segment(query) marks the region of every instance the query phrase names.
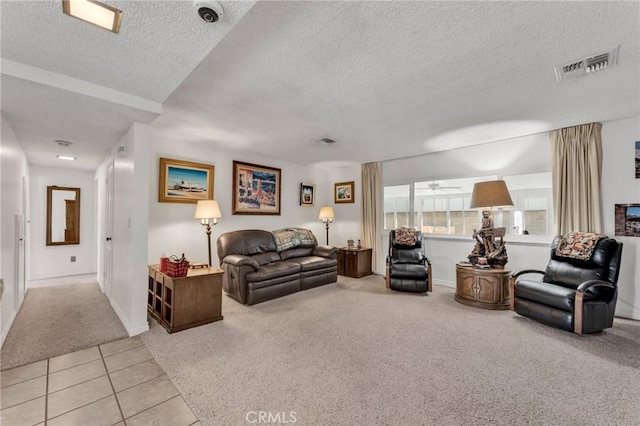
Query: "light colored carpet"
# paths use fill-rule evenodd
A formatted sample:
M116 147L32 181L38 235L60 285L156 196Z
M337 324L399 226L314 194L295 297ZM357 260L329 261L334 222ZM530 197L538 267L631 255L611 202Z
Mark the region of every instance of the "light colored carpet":
M92 281L68 285L58 285L51 287L30 288L2 348L0 361L2 370L49 358L123 338L128 337L126 330L111 307L107 298L100 290L94 275ZM77 278L73 278L74 282L79 282Z
M509 311L491 311L466 306L453 301L454 289L435 286L433 294L421 295L387 291L382 276L373 276L358 280L340 277L338 282L250 307L223 296L223 320L170 335L152 320L150 331L142 335L143 341L174 382L203 425L244 425L257 422L259 411L292 423L291 411L298 425L617 425L640 425L640 322L616 319L614 327L599 336L580 336L547 327Z

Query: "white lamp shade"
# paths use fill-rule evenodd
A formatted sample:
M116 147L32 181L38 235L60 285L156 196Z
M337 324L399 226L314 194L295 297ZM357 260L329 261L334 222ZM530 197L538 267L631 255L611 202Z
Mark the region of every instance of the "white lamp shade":
M217 219L222 217L220 211L219 206L216 200L198 200L194 217L194 219Z
M329 219L331 220L335 218L334 212L332 207L325 206L320 209L319 218L319 219L323 219L325 220Z
M511 198L505 182L504 180L496 180L492 181L480 182L474 184L472 195L469 208L480 208L503 207L513 206L513 202Z

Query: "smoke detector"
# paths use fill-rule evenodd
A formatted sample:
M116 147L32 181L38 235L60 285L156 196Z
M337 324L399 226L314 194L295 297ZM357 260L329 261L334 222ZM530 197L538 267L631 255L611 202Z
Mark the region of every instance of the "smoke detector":
M576 76L587 74L603 70L613 65L617 64L619 49L619 45L608 51L592 55L579 59L554 67L556 78L558 82L566 78Z
M317 139L313 141L314 144L324 146L328 146L336 143L337 142L336 140L326 136Z
M72 142L71 142L64 140L56 140L54 141L58 146L66 148L72 145Z

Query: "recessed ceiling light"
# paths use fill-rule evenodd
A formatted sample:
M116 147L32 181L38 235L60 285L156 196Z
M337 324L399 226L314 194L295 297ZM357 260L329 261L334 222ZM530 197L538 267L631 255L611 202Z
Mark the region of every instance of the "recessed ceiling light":
M72 161L76 160L76 157L70 156L61 155L57 155L57 158L61 160L65 160Z
M121 21L122 11L97 1L81 0L62 0L64 14L66 14L106 29L115 33L119 32Z

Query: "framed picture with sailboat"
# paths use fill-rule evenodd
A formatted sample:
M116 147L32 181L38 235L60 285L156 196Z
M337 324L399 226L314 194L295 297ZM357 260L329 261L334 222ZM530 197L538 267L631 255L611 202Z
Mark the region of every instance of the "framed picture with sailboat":
M214 166L206 164L187 161L164 158L160 158L159 171L159 202L178 203L197 203L198 200L212 200L214 193Z
M232 215L280 215L281 210L280 206L281 198L281 169L236 161L233 161L233 172Z

